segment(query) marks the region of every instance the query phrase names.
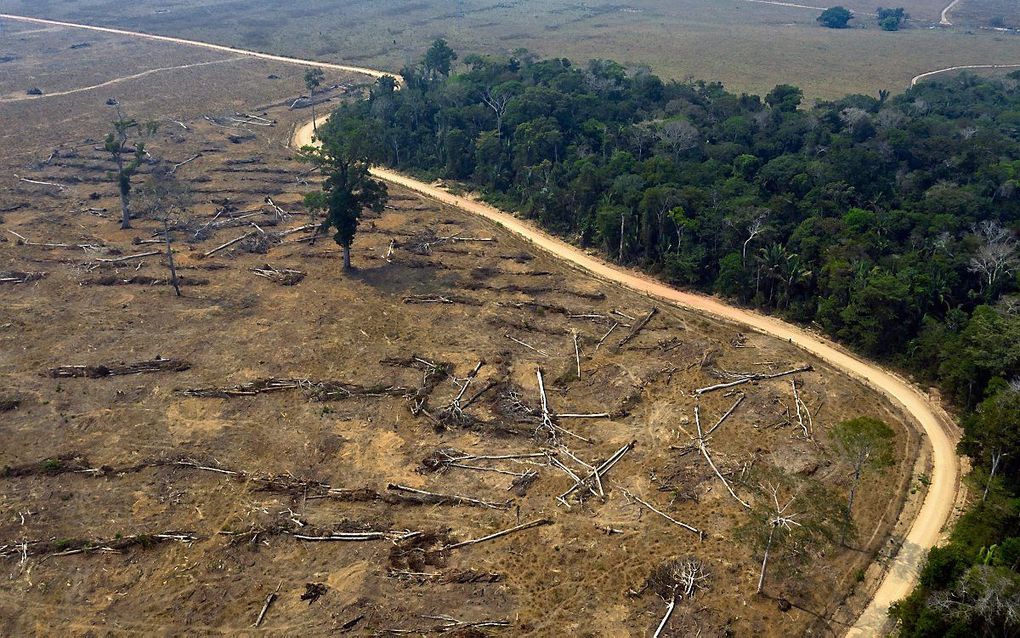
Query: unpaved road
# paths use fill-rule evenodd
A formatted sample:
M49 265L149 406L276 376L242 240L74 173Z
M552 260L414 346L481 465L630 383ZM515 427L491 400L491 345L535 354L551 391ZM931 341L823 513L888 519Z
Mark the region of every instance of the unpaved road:
M961 0L952 0L952 2L943 9L941 13L940 20L940 26L953 26L953 23L949 19L948 15L950 11L952 11Z
M393 76L394 74L369 68L301 59L258 52L205 42L139 32L38 18L0 13L0 19L6 19L50 26L72 28L182 45L199 47L211 50L235 54L255 58L304 66L340 71L359 73L374 77Z
M925 78L939 74L958 70L977 69L993 69L1020 68L1020 64L978 64L974 65L963 65L948 67L923 73L916 76L911 80L911 86L915 86L920 81Z
M148 76L157 73L195 68L232 62L243 59L242 57L234 57L230 58L168 67L155 68L126 76L120 77L97 84L89 86L38 95L19 95L11 97L0 98L0 102L13 102L42 99L69 95L89 91Z
M378 178L393 183L490 220L559 258L599 278L610 281L688 309L742 325L794 344L886 395L916 419L928 437L933 450L933 468L928 492L899 552L888 567L887 573L868 606L846 635L855 637L880 635L888 622L887 609L892 603L906 596L914 586L927 550L937 543L956 501L960 467L956 452L956 438L921 391L898 376L851 354L824 338L773 317L730 306L712 297L678 290L643 275L608 263L548 234L529 223L472 198L455 195L441 188L384 168L374 168L371 173ZM301 146L312 143L313 127L311 122L297 130L292 143Z
M847 635L856 637L878 635L887 622L886 610L891 603L905 596L914 585L925 551L937 543L955 504L960 467L955 451L955 437L922 392L899 377L848 353L824 338L772 317L729 306L714 298L677 290L643 275L607 263L511 215L471 198L453 195L442 188L378 167L372 173L377 177L490 220L576 267L604 280L616 283L682 307L736 323L794 344L883 393L913 416L927 435L933 450L933 468L928 492L900 550L867 608ZM374 77L393 76L386 71L272 55L190 40L94 26L0 14L0 18L95 31L204 48L293 64L366 74ZM293 143L299 146L312 142L313 126L310 122L296 132Z

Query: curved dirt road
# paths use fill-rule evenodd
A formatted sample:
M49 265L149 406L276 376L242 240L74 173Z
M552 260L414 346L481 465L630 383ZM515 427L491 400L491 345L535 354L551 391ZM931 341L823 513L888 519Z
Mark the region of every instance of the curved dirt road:
M234 57L224 59L167 67L154 68L131 75L120 77L97 84L89 86L38 95L19 95L15 97L0 98L0 102L5 103L36 100L69 95L94 90L159 73L177 70L181 70L227 63L243 59L242 57Z
M118 29L1 13L0 18L58 27L72 28L182 45L197 47L254 58L318 68L358 73L373 77L396 76L392 73L364 67L337 64L264 53L199 41Z
M948 15L950 11L952 11L961 0L952 0L952 2L943 9L940 16L940 26L953 26L953 23L949 19Z
M929 490L900 550L889 566L888 572L868 606L846 636L878 636L888 620L887 611L889 605L907 595L915 584L919 568L927 550L936 544L955 504L959 467L955 449L955 437L950 434L924 394L898 376L848 353L826 339L775 318L729 306L712 297L677 290L643 275L614 266L538 229L533 225L475 199L452 194L441 188L384 168L373 168L372 173L376 177L485 218L530 241L536 246L596 276L682 307L746 326L771 336L789 341L882 393L901 406L919 422L933 447L933 468ZM292 145L300 146L312 143L313 126L309 123L297 130Z
M776 338L785 339L883 393L913 416L922 427L933 448L933 469L928 492L900 550L868 606L848 634L855 637L878 635L886 622L888 605L908 594L916 580L918 569L927 549L936 544L954 506L959 472L959 462L955 453L955 440L926 398L918 389L891 373L847 353L828 340L774 318L729 306L712 297L679 291L647 277L609 264L504 212L471 198L454 195L437 187L382 168L372 170L375 176L493 221L565 261L598 277L680 306L740 324ZM274 61L335 70L362 73L373 77L394 76L385 71L273 55L196 41L136 32L5 14L0 14L1 18L62 27L76 28L184 45L194 46ZM292 143L298 146L312 142L313 127L311 122L297 130Z
M1020 64L978 64L974 65L963 65L948 67L920 74L912 78L911 82L911 86L915 86L920 81L925 78L939 74L958 70L977 69L993 69L1020 68Z

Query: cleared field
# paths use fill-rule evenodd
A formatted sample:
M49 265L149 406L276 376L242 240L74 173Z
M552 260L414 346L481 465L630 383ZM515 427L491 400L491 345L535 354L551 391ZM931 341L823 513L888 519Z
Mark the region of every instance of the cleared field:
M1004 28L1020 29L1020 4L1012 0L963 0L951 11L950 18L954 25L966 27Z
M835 98L852 91L875 95L879 89L903 90L914 75L933 68L968 63L1006 63L1020 61L1020 39L991 32L974 34L925 28L925 20L936 23L941 7L927 0L906 6L916 19L911 29L887 34L865 20L865 27L835 32L816 25L817 11L734 0L707 2L703 0L646 0L620 5L581 5L560 0L500 2L469 0L453 3L425 0L410 3L391 0L346 2L341 10L326 0L280 3L259 0L246 4L243 12L232 2L199 3L189 0L167 8L148 0L124 8L104 2L40 3L19 0L9 3L8 12L90 22L232 44L262 50L395 69L418 57L434 37L446 37L460 53L508 53L521 47L549 56L565 56L582 62L593 57L613 58L631 65L648 65L667 77L719 80L734 89L762 93L778 83L797 83L813 98ZM851 6L862 15L876 8L862 1Z
M118 258L153 250L159 219L137 219L134 230L119 231L109 159L95 145L108 128L109 110L83 93L0 105L0 118L39 120L48 126L0 140L9 153L0 158L0 269L44 274L24 283L5 283L0 311L0 382L18 407L2 414L0 546L5 574L0 590L0 634L13 635L83 632L237 633L249 630L270 594L276 594L261 627L270 633L310 635L432 628L439 613L471 621L508 620L508 635L640 635L658 622L665 605L643 586L653 567L672 557L698 555L712 571L711 590L674 615L672 629L681 634L784 635L826 632L826 622L851 615L842 601L873 556L895 543L891 524L902 506L916 507L922 493L913 462L923 443L883 398L780 340L742 334L736 327L665 307L632 339L623 339L651 307L648 299L579 274L495 226L396 188L388 210L365 221L355 248L356 274L341 276L338 247L326 239L310 246L303 235L269 236L307 223L298 201L315 186L284 144L306 115L266 105L292 96L282 81L265 80L267 69L250 60L224 77L224 65L189 68L190 82L165 85L163 74L125 82L119 98L140 121L176 117L147 142L151 155L182 162L176 175L191 190L188 227L176 232L175 257L185 279L183 299L172 296L160 254L117 263ZM779 371L807 362L814 370L794 376L814 423L807 438L798 424L789 376L739 386L746 397L712 437L719 470L743 493L782 467L801 488L845 489L845 468L838 463L827 432L841 419L866 413L894 426L898 465L867 475L856 508L863 525L855 549L827 546L811 551L809 571L777 558L767 597L753 597L758 565L752 545L734 532L748 517L697 452L685 452L698 414L712 424L739 399L731 390L692 397L693 388L724 382L734 370ZM636 444L607 476L606 495L563 507L555 499L574 482L546 457L471 461L443 468L442 448L486 456L555 451L534 418L540 368L553 410L610 415L560 422L588 443L561 432L558 440L587 463L600 462L632 441ZM158 356L187 364L150 374L71 379L48 372L57 366L152 361ZM390 484L484 500L497 508L403 500ZM484 362L465 397L484 389L460 420L439 419L480 359ZM111 63L96 45L64 57L63 73ZM552 523L489 542L453 549L445 546L544 518ZM206 120L235 110L264 113L272 127L227 125ZM365 542L307 542L301 532L382 533ZM703 540L629 499L628 491L706 532ZM305 275L291 287L255 275L266 263ZM258 227L266 241L242 242L204 258L206 252ZM432 379L420 360L449 363L452 376ZM323 596L306 604L307 585L325 585ZM529 471L538 473L531 487L512 484ZM488 239L435 243L430 236ZM291 215L283 216L264 202L268 195ZM425 533L391 542L407 530Z

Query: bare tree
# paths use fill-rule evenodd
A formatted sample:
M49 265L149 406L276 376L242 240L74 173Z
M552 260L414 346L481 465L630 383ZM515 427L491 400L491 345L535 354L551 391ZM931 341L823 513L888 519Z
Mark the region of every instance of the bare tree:
M1000 630L995 635L1015 635L1015 630L1020 624L1020 591L1016 583L1015 573L1006 568L983 565L975 565L966 571L953 590L938 590L932 593L927 601L929 606L948 616L967 622L979 619L982 626Z
M801 523L794 520L798 514L788 511L796 497L791 498L782 506L778 497L779 488L775 485L769 485L768 487L762 486L763 490L771 494L772 502L768 511L764 518L765 527L768 531L764 544L764 553L756 593L761 594L764 589L769 558L774 544L783 542L788 534L792 532L794 527L801 527Z
M658 132L659 139L670 148L674 155L674 159L678 159L681 153L697 146L700 139L700 132L694 125L685 120L671 120L662 125Z
M513 96L509 91L501 90L498 87L486 89L482 97L484 103L494 112L496 119L496 126L497 138L501 140L502 121L508 106Z
M109 152L117 167L117 171L110 176L117 182L122 207L121 229L130 229L130 202L131 180L144 160L146 153L143 141L137 140L133 149L128 144L132 131L140 132L141 128L136 119L124 117L119 104L115 102L117 118L113 123L114 130L108 134L105 140L104 149ZM145 126L150 133L154 133L157 125L150 123ZM124 159L127 154L132 155L130 160Z
M309 91L313 120L313 131L317 136L317 121L315 111L315 94L316 90L321 84L324 78L324 71L320 68L312 68L307 70L304 76L304 82Z
M648 579L647 585L667 603L667 609L664 615L653 634L653 638L658 638L666 627L678 603L684 600L690 600L694 598L697 592L708 587L710 575L702 561L695 557L686 557L668 561L656 567L652 572Z
M974 229L975 234L981 242L976 253L970 260L969 271L982 275L982 284L986 290L991 290L1001 277L1015 272L1020 264L1020 259L1017 255L1017 243L1010 230L1002 226L998 221L986 220L977 225Z
M172 230L187 227L185 218L192 201L192 195L189 189L175 177L172 168L160 163L153 171L140 190L140 209L144 216L161 220L163 240L165 244L167 263L170 274L170 283L174 288L176 296L182 296L180 285L173 254L172 243Z
M768 209L755 209L753 217L748 221L745 228L747 237L742 246L742 264L746 265L746 255L749 244L766 230L769 211Z

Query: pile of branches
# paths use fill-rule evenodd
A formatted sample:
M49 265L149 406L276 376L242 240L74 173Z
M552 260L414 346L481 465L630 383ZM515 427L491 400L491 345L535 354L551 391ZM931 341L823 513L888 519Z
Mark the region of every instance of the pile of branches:
M139 471L152 464L143 462L133 466L121 468L115 468L106 465L98 467L93 466L85 456L72 453L47 458L40 461L14 466L5 466L0 472L0 477L9 478L19 478L42 475L47 476L55 476L67 473L78 473L96 476L107 476Z
M306 273L302 271L291 269L278 269L268 264L261 267L252 268L251 272L258 276L268 279L280 285L287 286L295 285L305 278Z
M496 239L489 237L472 237L455 235L447 236L438 236L433 228L427 228L412 236L400 246L417 255L431 255L434 248L448 243L467 242L492 242Z
M167 277L156 277L136 274L127 277L115 275L106 275L81 281L81 285L117 286L118 285L144 285L148 286L171 285L171 280ZM177 282L179 286L203 286L209 284L209 280L204 278L178 277Z
M282 242L281 236L277 233L270 233L260 232L251 234L240 242L239 248L245 252L257 254L267 254L270 249Z
M475 306L481 306L482 302L473 298L450 294L417 294L404 296L402 300L404 304L457 304Z
M389 565L391 570L400 572L423 573L429 566L442 567L446 565L448 554L443 548L452 544L456 541L451 535L451 530L447 528L425 531L415 536L394 543L389 555Z
M52 378L73 378L77 377L96 378L166 371L167 372L178 372L187 370L192 366L187 361L157 357L153 360L130 363L87 365L73 365L59 366L48 370L47 375Z
M148 548L169 542L191 543L201 539L190 532L167 531L158 533L123 536L119 535L112 539L101 540L89 539L73 539L26 541L0 545L0 557L20 557L24 559L30 556L66 556L78 554L101 553L120 553L135 547Z
M313 381L306 379L281 379L270 377L228 387L213 387L186 389L180 393L186 396L209 398L229 398L243 396L254 396L260 394L301 389L305 390L308 398L317 401L327 401L340 400L360 396L376 397L389 396L406 396L410 391L405 387L382 384L371 386L363 386L334 380L320 381Z
M0 284L21 284L44 279L48 274L47 272L31 272L9 271L0 271Z

